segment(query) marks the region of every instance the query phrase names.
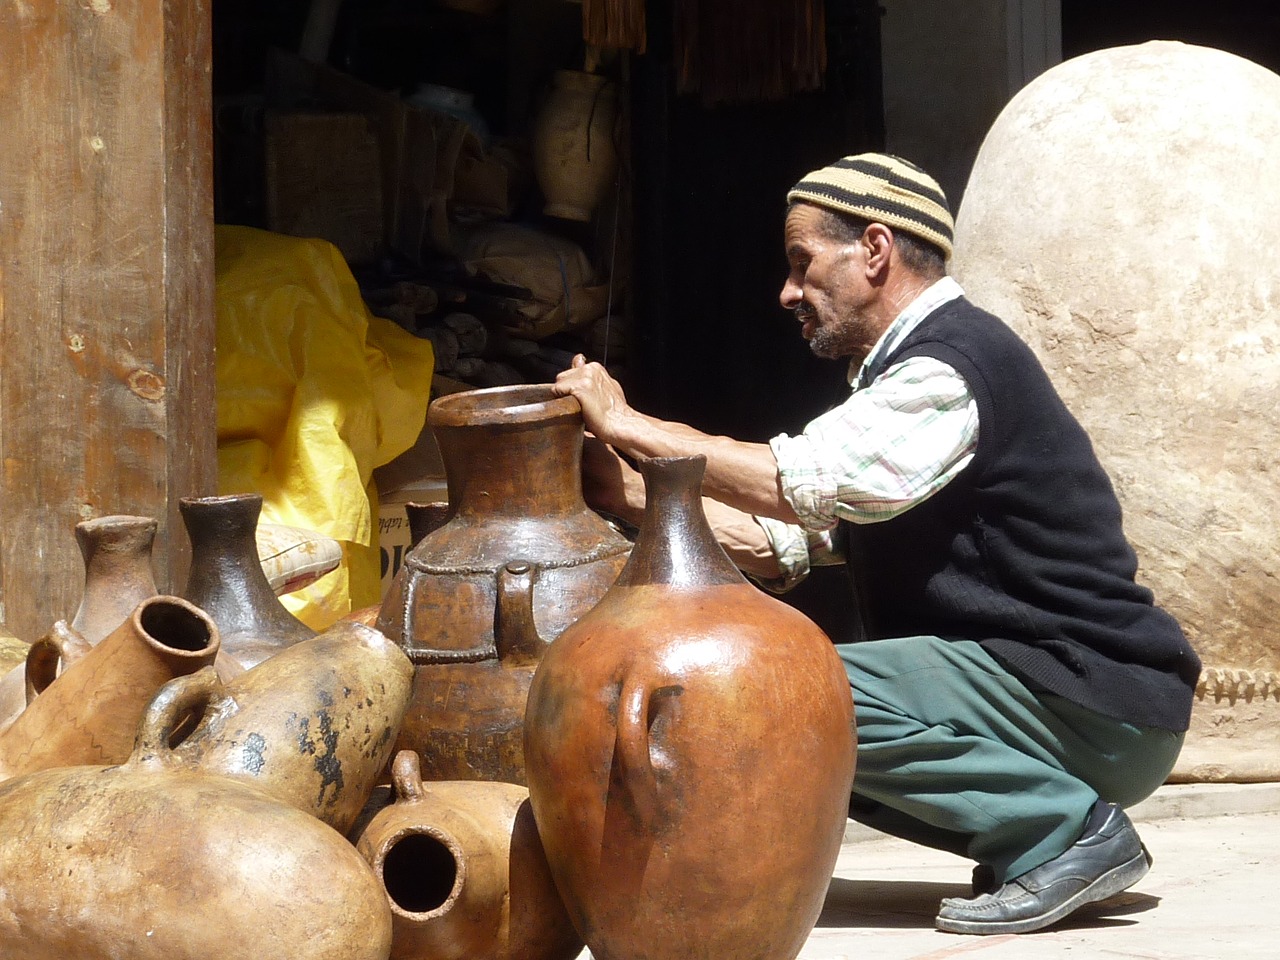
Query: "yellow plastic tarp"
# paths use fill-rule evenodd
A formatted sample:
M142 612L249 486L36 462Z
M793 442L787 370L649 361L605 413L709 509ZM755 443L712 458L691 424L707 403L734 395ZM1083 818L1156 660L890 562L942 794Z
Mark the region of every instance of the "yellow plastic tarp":
M413 446L424 424L434 364L430 343L369 312L338 248L323 240L296 238L245 227L218 226L215 233L217 337L216 377L219 489L222 494L257 492L263 496L262 521L309 529L342 542L343 566L305 589L281 598L287 608L314 629L322 630L351 611L379 603L380 564L377 540L377 494L371 472Z

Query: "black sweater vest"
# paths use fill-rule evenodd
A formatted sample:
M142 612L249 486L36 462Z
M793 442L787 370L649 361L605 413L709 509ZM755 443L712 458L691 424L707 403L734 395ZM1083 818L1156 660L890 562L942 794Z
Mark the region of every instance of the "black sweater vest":
M941 491L891 520L865 524L841 523L844 542L862 601L865 630L870 638L927 635L972 639L1034 689L1047 690L1103 714L1133 723L1176 731L1186 730L1200 663L1174 618L1153 604L1152 592L1136 583L1137 557L1123 534L1120 504L1085 432L1065 406L1032 351L1000 320L959 298L928 316L887 359L890 364L913 356L932 356L952 366L967 382L979 408L979 440L973 461Z

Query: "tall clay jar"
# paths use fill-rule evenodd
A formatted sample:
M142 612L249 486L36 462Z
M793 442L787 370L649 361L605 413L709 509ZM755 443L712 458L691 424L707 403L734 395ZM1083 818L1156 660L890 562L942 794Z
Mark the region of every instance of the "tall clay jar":
M450 511L444 523L427 533L407 555L382 604L377 627L406 651L415 666L414 691L397 747L418 752L428 780L496 780L524 784L523 721L529 685L546 645L602 597L626 562L630 543L584 503L580 474L584 425L577 399L555 396L550 385L518 385L442 395L429 406L428 421L438 443L446 471Z
M704 457L641 461L647 492L646 513L629 563L600 603L561 635L545 654L530 690L526 726L526 763L531 803L553 875L574 921L596 960L675 960L695 956L731 957L735 960L793 960L818 918L843 834L854 770L856 741L850 687L831 642L807 617L747 583L716 543L700 507Z
M378 811L360 831L355 844L383 885L392 914L393 933L391 957L395 960L574 960L583 946L569 919L548 868L524 787L500 782L462 781L423 781L416 753L402 750L392 767L396 801Z
M544 214L558 218L587 222L615 177L618 162L614 139L618 113L617 85L604 76L576 70L557 70L553 76L553 86L536 119L533 137L535 175L545 197Z
M181 499L178 505L190 540L192 554L187 583L182 596L208 612L220 629L224 651L247 670L290 645L315 636L315 632L286 609L270 586L257 552L256 534L263 498L256 493Z

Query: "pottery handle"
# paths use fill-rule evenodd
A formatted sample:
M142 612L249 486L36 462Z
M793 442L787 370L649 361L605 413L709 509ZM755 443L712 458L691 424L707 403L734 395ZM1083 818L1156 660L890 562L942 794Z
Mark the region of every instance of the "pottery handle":
M163 759L171 753L176 733L195 714L197 724L214 702L226 697L225 688L214 667L210 664L190 674L175 678L161 686L140 721L133 757L144 759Z
M86 653L92 647L85 638L65 621L59 619L49 632L34 642L28 650L25 668L25 683L26 701L28 705L52 683L58 674L58 665L60 661L64 668Z
M546 646L538 633L534 619L533 590L539 567L528 561L519 559L508 562L498 572L494 628L495 645L499 660L517 659L537 660Z
M420 759L417 751L405 749L397 752L392 765L392 779L398 799L409 801L423 799L427 793L421 776Z
M624 682L620 700L617 724L616 756L621 767L622 779L629 789L633 809L637 817L645 824L654 824L660 812L657 778L654 770L650 751L648 714L649 692L644 681L628 677Z

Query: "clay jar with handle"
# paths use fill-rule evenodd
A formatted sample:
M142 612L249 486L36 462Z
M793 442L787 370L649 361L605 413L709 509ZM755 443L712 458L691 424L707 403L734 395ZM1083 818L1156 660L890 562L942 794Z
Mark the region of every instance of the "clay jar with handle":
M192 554L187 583L181 595L208 612L218 626L226 652L247 670L291 645L311 637L317 633L284 608L269 583L257 552L256 531L262 508L262 497L256 493L181 499L178 504L190 541Z
M0 955L7 960L300 960L386 960L390 951L391 921L384 894L367 863L341 834L304 812L276 800L254 786L171 762L167 742L174 731L148 716L137 729L138 745L126 762L114 767L68 767L32 773L0 784Z
M716 542L700 506L704 457L641 461L647 492L646 512L629 563L602 601L556 640L543 657L530 691L526 724L526 760L531 803L556 883L595 960L674 960L697 956L793 960L818 918L843 836L854 770L856 741L850 686L832 643L809 618L746 582Z
M65 661L100 641L128 618L140 602L158 593L152 569L152 551L157 525L155 518L127 515L112 515L79 522L75 528L75 537L84 562L84 586L78 607L70 623L59 621L51 631L54 641L64 642L72 632L86 641L79 648L69 645L63 651ZM20 666L7 672L0 681L0 729L6 727L27 705L25 669Z
M342 621L321 634L291 646L225 684L209 669L171 681L160 690L150 708L162 724L179 729L185 716L196 719L172 746L171 762L253 783L274 797L312 814L344 834L352 826L388 765L411 692L413 668L405 654L374 628Z
M359 833L355 843L384 886L392 914L393 930L392 957L396 960L574 960L583 946L569 919L549 871L524 787L507 783L471 781L423 782L416 753L401 751L392 767L396 801L376 812Z
M414 694L397 748L419 752L425 777L431 780L497 780L523 784L523 718L529 684L545 646L603 595L625 563L630 543L584 503L580 473L584 429L577 399L555 396L550 385L522 385L460 392L439 397L428 408L428 422L437 440L446 472L449 512L443 523L426 533L408 554L383 602L376 625L407 652L415 665Z
M220 646L217 628L204 612L180 598L160 595L141 602L127 620L102 641L74 659L0 735L0 780L53 766L120 763L130 755L139 721L148 705L164 683L212 664ZM57 648L46 649L46 639L34 643L28 657L29 682L42 670L49 672L60 655Z

